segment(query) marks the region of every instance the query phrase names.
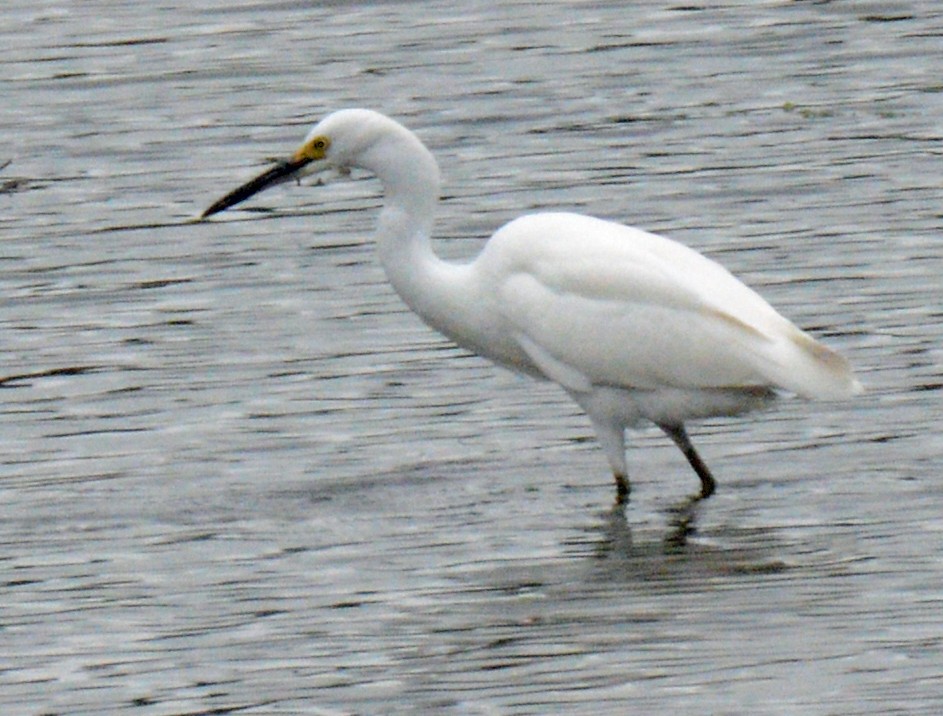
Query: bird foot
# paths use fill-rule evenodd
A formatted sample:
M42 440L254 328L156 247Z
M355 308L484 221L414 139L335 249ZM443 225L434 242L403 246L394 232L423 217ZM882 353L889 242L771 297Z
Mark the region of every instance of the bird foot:
M616 500L615 504L618 506L622 506L628 503L630 491L630 485L627 479L623 476L619 475L615 475L616 489L617 489Z
M712 476L708 473L701 475L702 489L696 499L705 499L714 494L716 487L716 483Z

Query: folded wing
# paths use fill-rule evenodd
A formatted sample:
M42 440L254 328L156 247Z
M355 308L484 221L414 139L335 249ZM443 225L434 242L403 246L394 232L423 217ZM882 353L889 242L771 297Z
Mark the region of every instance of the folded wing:
M597 384L642 389L669 387L692 389L773 386L792 391L808 398L839 398L861 390L844 358L819 343L777 313L768 303L719 265L675 241L617 224L574 214L538 214L513 221L494 236L481 262L492 272L499 308L523 351L546 376L579 393Z

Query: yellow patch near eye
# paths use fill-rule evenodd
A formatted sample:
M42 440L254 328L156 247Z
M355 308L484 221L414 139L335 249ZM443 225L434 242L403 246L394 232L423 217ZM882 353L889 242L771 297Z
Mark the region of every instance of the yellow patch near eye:
M324 136L318 136L305 143L294 155L294 160L307 160L311 161L323 159L330 144L330 140Z

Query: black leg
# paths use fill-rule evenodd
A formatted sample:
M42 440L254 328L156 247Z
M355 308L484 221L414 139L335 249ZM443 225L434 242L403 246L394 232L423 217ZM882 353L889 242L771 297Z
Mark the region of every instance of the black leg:
M683 453L691 466L700 478L702 487L700 497L707 498L715 491L716 483L710 471L696 451L690 441L683 425L660 425L661 429L670 437Z
M628 499L630 491L630 484L626 476L616 473L614 476L617 490L616 505L623 505L628 502Z

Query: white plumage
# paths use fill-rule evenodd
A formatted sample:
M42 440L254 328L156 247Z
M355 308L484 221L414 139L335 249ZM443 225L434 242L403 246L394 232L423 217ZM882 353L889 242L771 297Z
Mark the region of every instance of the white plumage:
M620 503L628 495L624 429L646 419L656 423L678 444L701 479L703 497L712 493L715 482L688 439L683 424L691 419L740 413L766 405L780 388L810 399L846 398L861 390L845 359L800 330L720 265L670 239L608 221L571 213L542 213L524 216L499 229L474 261L461 265L441 261L433 252L430 239L440 177L433 157L415 135L389 118L367 109L336 112L315 126L294 156L214 203L202 216L214 214L273 184L331 166L343 170L357 166L375 173L383 185L386 199L376 237L381 261L394 288L417 315L460 345L514 370L559 383L589 415L614 472Z

